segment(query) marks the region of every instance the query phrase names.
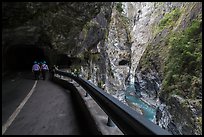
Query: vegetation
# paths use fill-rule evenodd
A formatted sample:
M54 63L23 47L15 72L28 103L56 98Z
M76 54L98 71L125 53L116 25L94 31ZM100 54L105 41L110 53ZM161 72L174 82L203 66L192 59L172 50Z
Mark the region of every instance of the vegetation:
M159 74L162 80L162 91L160 96L166 98L170 94L176 94L186 98L196 99L201 98L202 94L202 64L202 20L197 19L192 21L192 23L183 31L170 34L166 37L166 42L162 42L160 41L157 45L153 46L152 45L148 45L141 60L138 68L144 73L148 73L148 69L156 70ZM172 13L176 13L175 11Z
M162 94L166 94L165 97L167 97L166 93L177 94L187 98L199 98L200 95L202 95L202 88L201 90L202 82L201 80L202 74L201 75L202 69L202 37L202 19L193 20L189 27L182 32L171 34L166 37L166 42L163 43L161 42L165 40L161 40L156 46L148 45L143 57L142 58L140 64L142 73L146 73L150 69L156 69L162 77L163 81L162 86L162 90L163 90ZM166 29L172 30L172 29L176 24L181 14L182 10L176 8L171 12L166 14L160 22L158 26L154 28L154 36L158 35L162 31ZM159 39L156 36L155 39Z
M120 13L124 12L123 11L122 4L123 3L120 2L116 3L116 10Z
M170 48L169 55L168 59L165 64L164 74L163 87L162 87L165 92L170 93L178 94L184 97L189 98L197 98L199 93L203 91L201 89L202 83L201 79L202 67L202 32L201 34L202 28L201 29L202 24L202 20L193 20L192 23L185 31L171 35L169 39L169 44Z
M159 24L155 26L153 26L152 30L153 34L153 38L154 37L159 33L163 31L165 30L163 29L167 29L171 30L172 27L176 26L177 23L178 25L179 19L179 18L182 12L183 12L182 9L175 8L175 9L170 12L165 14L162 19L163 20L160 20Z
M198 129L195 130L198 130L199 133L203 132L202 131L202 117L200 117L202 116L198 117L196 122L198 126L197 125Z
M186 11L184 7L184 9L175 9L171 12L164 15L163 19L159 22L158 26L152 27L153 37L154 38L151 44L148 45L141 59L137 68L145 75L151 70L158 73L161 79L162 85L160 93L161 101L173 106L176 104L169 104L171 95L178 95L186 101L180 102L182 106L181 107L182 113L188 113L189 120L185 120L186 124L182 128L191 129L195 130L196 135L202 133L202 81L202 18L199 13L196 19L193 20L194 17L192 17L193 13ZM171 119L178 123L181 122L182 124L184 119L179 120L180 116L172 111L172 116L175 116ZM173 30L183 30L181 31L175 31ZM184 14L181 16L181 12ZM188 20L190 17L192 20Z
M165 14L161 21L160 20L159 25L152 28L153 36L155 40L161 39L160 40L157 44L153 45L148 45L146 50L145 50L143 59L141 61L142 71L144 72L148 70L148 68L155 69L159 72L160 76L163 77L164 63L167 58L168 53L169 49L168 42L168 35L162 39L162 35L161 37L160 34L167 29L169 33L171 31L173 26L175 26L180 16L182 11L180 9L176 8L170 12ZM163 40L163 44L162 42Z
M159 22L159 26L160 30L164 29L166 27L173 26L178 19L181 13L181 11L177 8L173 10L169 13L165 14L165 15L161 21Z
M161 42L156 45L152 46L151 44L147 45L147 46L146 50L145 50L141 60L140 59L139 65L142 73L144 74L148 73L150 69L154 71L158 72L159 76L162 80L163 77L164 63L167 58L168 53L168 49L169 50L167 45L164 45L167 43L163 43L163 45ZM139 67L138 68L139 70Z

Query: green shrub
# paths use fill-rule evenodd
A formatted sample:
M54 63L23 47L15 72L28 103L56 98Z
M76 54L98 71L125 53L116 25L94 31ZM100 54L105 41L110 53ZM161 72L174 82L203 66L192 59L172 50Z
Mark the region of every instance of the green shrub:
M201 46L202 41L201 32L202 28L201 27L202 21L198 20L194 20L191 25L182 32L180 32L176 34L172 34L169 39L169 45L170 47L169 56L166 62L165 63L164 78L162 86L162 89L168 93L173 92L176 88L176 93L180 92L179 94L183 95L184 97L187 93L188 98L189 97L195 98L196 96L199 92L199 90L202 85L200 78L200 77L202 70L202 44Z
M122 13L123 12L122 3L120 2L119 1L116 5L116 10L120 13Z
M181 11L177 8L173 10L169 13L165 14L165 15L161 21L159 23L159 28L162 29L166 27L166 26L170 26L174 25L174 24L178 19L181 13Z

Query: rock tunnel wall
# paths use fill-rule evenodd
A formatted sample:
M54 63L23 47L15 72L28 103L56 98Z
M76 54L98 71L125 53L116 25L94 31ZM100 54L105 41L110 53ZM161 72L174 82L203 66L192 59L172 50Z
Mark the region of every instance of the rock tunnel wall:
M3 71L9 70L13 66L19 65L14 61L17 60L9 56L15 50L20 53L15 53L19 63L21 59L22 61L21 54L27 55L28 59L23 61L33 62L41 57L34 58L33 56L41 55L42 60L46 59L50 66L55 65L53 64L65 66L67 62L61 63L62 56L65 54L67 55L63 58L68 60L73 57L76 58L77 54L79 54L85 51L90 50L98 44L103 38L106 29L107 21L111 12L111 3L95 2L90 3L86 2L56 2L58 3L49 2L45 3L41 2L15 2L11 3L3 2L2 5L2 22L3 26L2 35L2 57ZM32 53L32 49L38 49L39 53ZM26 65L32 65L26 62L24 68L28 68ZM15 68L20 68L21 65ZM100 24L96 23L100 21Z

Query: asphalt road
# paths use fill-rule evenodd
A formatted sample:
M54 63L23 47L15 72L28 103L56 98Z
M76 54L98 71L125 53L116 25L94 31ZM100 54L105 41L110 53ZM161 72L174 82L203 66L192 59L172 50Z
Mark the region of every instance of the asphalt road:
M38 80L35 88L33 91L33 93L22 108L11 124L7 129L3 135L79 135L84 133L79 125L79 122L75 113L75 109L72 103L70 91L59 86L47 79L48 80ZM2 127L7 123L9 118L31 90L35 82L32 73L28 72L19 72L12 75L6 79L2 80Z

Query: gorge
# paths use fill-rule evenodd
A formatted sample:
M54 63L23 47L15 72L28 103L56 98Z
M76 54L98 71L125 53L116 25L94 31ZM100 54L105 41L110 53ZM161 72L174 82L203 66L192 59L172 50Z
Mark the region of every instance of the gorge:
M202 135L202 2L90 2L18 2L6 3L5 1L2 5L2 22L3 26L2 33L2 72L3 74L14 69L30 69L34 60L38 60L42 58L47 60L49 66L58 65L60 68L72 71L76 68L81 76L92 81L96 85L100 87L104 86L104 91L112 95L142 114L142 110L127 98L136 97L143 101L154 109L155 115L152 121L173 134L178 135ZM26 58L22 55L28 56Z

